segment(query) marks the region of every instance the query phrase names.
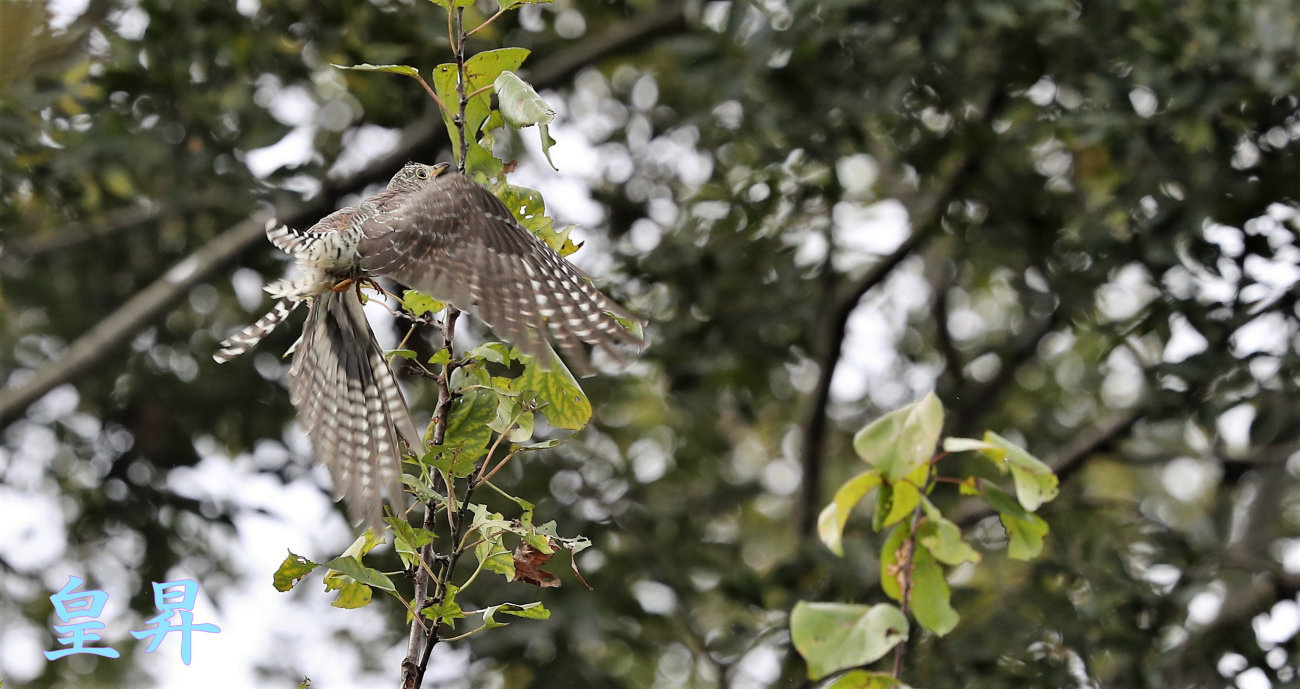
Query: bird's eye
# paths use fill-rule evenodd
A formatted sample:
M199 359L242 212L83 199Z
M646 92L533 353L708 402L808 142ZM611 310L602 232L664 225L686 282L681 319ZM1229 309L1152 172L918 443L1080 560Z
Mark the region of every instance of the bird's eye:
M427 169L422 167L423 168L417 168L415 172L416 177L420 179L424 179L428 178L429 174Z

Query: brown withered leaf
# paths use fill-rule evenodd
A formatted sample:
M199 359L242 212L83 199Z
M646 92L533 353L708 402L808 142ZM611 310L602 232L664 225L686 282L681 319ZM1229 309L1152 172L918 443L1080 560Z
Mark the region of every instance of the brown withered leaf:
M514 550L513 557L515 572L514 581L522 581L546 588L561 586L561 580L556 576L541 569L551 558L553 554L543 553L526 542L520 545Z

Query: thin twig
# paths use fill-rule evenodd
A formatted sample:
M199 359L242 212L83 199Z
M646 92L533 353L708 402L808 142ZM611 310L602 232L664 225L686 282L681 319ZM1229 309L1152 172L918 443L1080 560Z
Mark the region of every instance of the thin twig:
M947 454L942 453L927 464L926 480L920 489L921 499L914 508L909 529L909 533L903 544L904 558L899 571L903 574L900 589L900 609L905 617L910 614L910 598L913 586L912 579L915 559L916 535L922 519L924 496L934 481L935 474L934 465ZM895 647L892 677L897 681L900 677L906 644L905 640L899 642Z
M446 113L447 109L443 102L436 93L435 90L416 72L415 77L427 93L434 101L442 112Z
M501 7L498 11L481 24L465 34L466 39L479 31L492 23L506 12L509 7Z

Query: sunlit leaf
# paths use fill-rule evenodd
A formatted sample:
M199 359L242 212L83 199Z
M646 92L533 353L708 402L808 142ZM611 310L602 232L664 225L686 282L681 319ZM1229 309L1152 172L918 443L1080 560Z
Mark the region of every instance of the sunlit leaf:
M285 592L290 590L304 577L319 565L303 557L290 552L273 576L273 585L278 591Z
M427 295L417 291L408 289L403 292L402 301L408 311L413 315L418 317L428 314L435 314L440 312L445 308L445 304Z
M548 124L555 119L555 111L536 92L533 87L511 71L505 70L494 80L494 88L497 93L500 113L506 125L515 128L521 128L538 124Z
M1042 504L1055 498L1059 492L1059 480L1049 466L992 431L988 431L985 436L985 440L1000 448L1012 473L1018 500L1029 511L1035 511Z
M521 48L503 48L478 53L469 58L465 65L465 93L469 94L492 84L504 70L517 70L529 54L528 50ZM490 112L490 91L486 90L467 100L464 122L470 149L470 156L467 160L467 171L485 174L492 174L490 170L481 169L484 162L493 156L478 143L478 134ZM442 115L451 139L452 149L459 156L461 138L455 120L459 97L457 92L458 70L454 63L443 63L434 68L433 74L434 90L449 109Z
M801 601L795 605L790 618L791 641L808 665L808 676L815 680L841 670L866 664L881 658L908 635L908 620L897 607L887 604L869 606L838 603L810 603Z
M891 483L913 472L917 467L930 460L937 445L943 424L943 408L934 393L930 393L916 402L882 416L855 434L852 445L860 457L879 471Z
M411 77L418 77L419 73L417 69L413 67L405 65L381 65L361 64L348 66L344 65L332 64L333 67L344 70L382 72L393 73Z
M854 506L881 483L881 475L872 469L845 482L837 491L831 503L826 506L819 515L817 526L819 536L825 545L837 555L843 556L842 535L844 527Z
M549 368L542 368L534 358L524 357L525 369L516 381L515 389L534 393L541 404L539 411L545 415L549 424L557 428L576 430L583 428L591 418L592 408L589 400L568 368L560 360L553 358L548 364Z
M364 607L370 603L373 595L370 587L356 581L350 581L343 584L336 599L330 603L334 607L348 609L354 609Z
M555 1L553 0L498 0L498 7L503 10L515 9L521 6L529 4L549 4Z
M1059 494L1059 480L1049 466L994 432L987 431L983 440L963 438L948 438L943 445L947 452L979 451L1004 473L1009 469L1012 474L1018 501L1029 511L1035 511L1044 503L1053 499Z
M871 672L860 670L853 670L820 687L820 689L909 689L906 685L887 674Z

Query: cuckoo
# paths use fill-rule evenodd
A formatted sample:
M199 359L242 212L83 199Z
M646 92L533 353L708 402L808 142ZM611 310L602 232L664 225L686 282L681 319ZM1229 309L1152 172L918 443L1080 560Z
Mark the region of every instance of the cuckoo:
M288 376L290 397L319 461L329 469L338 496L347 498L352 517L380 525L384 494L396 497L403 442L413 447L421 442L402 393L351 287L384 275L464 311L476 306L478 316L520 351L546 361L553 355L547 333L581 372L589 367L583 342L617 356L616 343L639 344L640 339L621 326L616 318L631 319L629 314L595 287L589 278L517 221L504 204L485 187L449 169L448 164L406 164L382 190L353 206L337 210L303 232L269 223L267 235L272 243L295 259L296 273L264 288L277 302L269 313L223 342L213 359L222 364L250 349L304 302L310 305L301 336L290 349L292 361Z

